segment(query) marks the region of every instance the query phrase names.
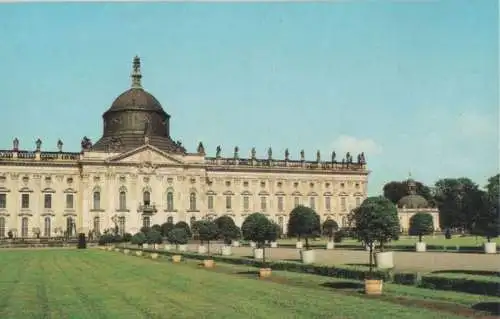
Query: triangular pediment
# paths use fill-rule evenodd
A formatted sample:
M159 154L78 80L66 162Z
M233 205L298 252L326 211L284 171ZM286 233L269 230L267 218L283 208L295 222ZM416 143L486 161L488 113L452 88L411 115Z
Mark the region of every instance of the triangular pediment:
M151 163L156 165L173 164L183 164L182 160L153 146L149 144L146 144L135 149L112 157L106 160L110 163Z

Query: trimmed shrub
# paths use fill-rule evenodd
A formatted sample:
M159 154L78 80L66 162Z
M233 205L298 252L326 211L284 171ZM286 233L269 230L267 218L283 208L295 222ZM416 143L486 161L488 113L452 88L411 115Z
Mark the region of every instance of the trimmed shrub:
M77 248L80 249L86 249L87 247L86 242L86 238L84 233L79 233L78 237L78 241Z

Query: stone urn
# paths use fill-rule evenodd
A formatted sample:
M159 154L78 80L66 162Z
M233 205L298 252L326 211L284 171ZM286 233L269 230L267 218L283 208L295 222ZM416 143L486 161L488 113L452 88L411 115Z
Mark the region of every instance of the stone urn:
M301 260L303 264L310 264L314 263L315 259L315 254L314 250L301 250L300 253Z
M143 249L148 249L149 247L150 246L146 243L143 244Z
M377 268L382 269L389 269L394 268L394 255L392 251L387 251L389 252L380 252L376 253L375 257Z
M334 242L332 241L328 241L326 245L326 249L329 250L335 249L334 248Z
M240 242L236 240L234 241L232 241L232 246L235 247L240 247Z
M365 294L370 295L381 295L382 293L383 284L383 280L377 280L369 279L365 279L364 284L365 282Z
M172 258L172 262L175 263L179 263L181 261L182 257L181 255L173 255Z
M272 272L271 268L260 268L259 271L259 277L262 278L266 278L271 276Z
M426 243L424 242L418 242L414 245L416 245L416 252L426 252Z
M231 247L232 246L226 246L226 245L221 247L221 254L224 256L230 256L232 254Z
M205 259L203 262L204 267L207 268L213 268L215 266L214 261L215 260L209 259Z
M262 248L254 248L253 251L254 259L259 260L263 259L263 256L264 252Z
M256 248L256 243L252 241L251 240L249 244L251 248Z
M206 254L207 251L207 247L203 245L199 245L197 248L197 253L200 254Z
M151 253L151 255L150 255L152 259L158 259L159 255L158 253Z
M299 241L297 241L296 244L296 248L298 249L302 249L303 247L303 242Z
M497 246L496 242L485 242L484 245L484 252L487 254L496 254L497 252Z
M270 247L273 248L278 248L278 242L273 241L273 242L270 243Z
M143 254L143 252L139 250L140 251L137 251L135 252L136 256L142 256Z
M130 253L130 250L128 249L124 249L123 252L126 256L127 255Z

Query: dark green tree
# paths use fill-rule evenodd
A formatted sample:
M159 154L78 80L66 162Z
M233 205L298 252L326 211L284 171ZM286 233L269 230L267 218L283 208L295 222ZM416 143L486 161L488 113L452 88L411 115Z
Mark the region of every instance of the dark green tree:
M349 222L352 228L352 231L356 238L368 245L370 252L369 256L370 274L372 273L373 265L373 243L379 241L382 252L385 244L398 236L400 229L399 220L396 206L389 200L381 196L378 197L369 197L358 207L353 210L349 216Z
M404 181L392 181L384 185L383 190L384 197L390 200L392 203L397 204L402 197L409 195L408 181L406 180ZM427 200L431 207L435 207L435 200L430 188L419 181L415 181L416 185L416 193L423 197Z
M144 246L143 245L146 241L146 236L143 232L139 232L132 236L131 243L140 247Z
M160 233L160 235L162 230L160 225L156 224L155 224L151 226L151 230L154 230Z
M216 219L215 222L219 231L219 238L223 239L225 244L227 245L231 244L232 240L239 239L241 235L241 231L240 230L236 225L234 221L230 216L225 215Z
M170 230L172 230L174 228L174 224L170 222L166 222L161 225L161 232L162 236L166 237Z
M210 241L216 240L218 238L219 234L219 230L216 223L212 221L206 220L202 220L195 223L197 223L198 236L199 234L200 240L207 241L207 255L210 259Z
M177 249L179 245L184 245L188 243L189 237L187 233L185 228L180 227L178 228L173 228L167 235L167 239L169 243L176 245Z
M319 215L312 209L305 206L299 205L292 210L289 217L288 228L288 236L294 236L300 238L305 238L306 244L306 250L310 250L308 239L313 238L320 236L321 232L321 228L320 219Z
M500 227L499 217L500 213L499 205L500 199L500 174L498 174L489 178L486 187L486 191L483 196L483 206L477 217L473 230L473 234L486 237L488 242L491 242L491 238L499 237Z
M323 231L323 235L324 235L328 237L330 241L333 241L333 238L336 232L338 231L339 227L336 221L335 221L331 219L327 219L323 224L322 227Z
M152 228L148 232L146 235L146 242L149 244L161 244L162 242L162 237L160 231L157 230Z
M434 230L433 217L428 213L422 212L418 212L410 218L409 225L409 235L414 236L419 236L419 242L422 242L422 237L426 235L432 234Z
M263 265L267 264L266 263L265 254L265 241L276 241L279 235L280 227L275 223L270 221L264 214L260 213L253 213L246 217L242 225L241 231L245 240L253 241L257 244L257 248L263 248Z
M183 221L179 221L179 222L175 224L174 228L181 228L185 230L187 235L188 235L188 238L190 238L192 237L192 233L189 224Z

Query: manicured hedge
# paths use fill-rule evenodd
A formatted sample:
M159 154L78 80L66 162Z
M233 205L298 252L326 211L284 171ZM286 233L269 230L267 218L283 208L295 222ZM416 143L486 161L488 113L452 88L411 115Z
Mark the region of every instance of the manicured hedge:
M427 251L444 252L450 252L473 253L483 253L485 249L481 246L461 246L455 245L451 246L439 245L427 245ZM415 252L415 245L395 245L393 246L389 245L385 248L395 251L402 251ZM335 244L335 248L338 249L360 250L364 250L366 249L359 244ZM314 244L314 243L309 246L315 249L324 249L326 246L326 244ZM279 247L282 248L296 248L295 244L280 244ZM500 246L499 244L496 251L500 252Z
M373 274L376 277L382 279L386 282L404 285L410 285L418 287L439 290L449 290L474 294L493 296L500 296L500 288L498 282L476 279L467 279L452 277L447 277L445 273L440 275L404 272L395 272L388 270L375 270ZM367 267L359 267L319 265L318 264L308 265L299 262L283 261L266 263L274 270L280 270L301 273L305 273L345 279L364 280L368 273ZM253 259L228 256L210 256L214 261L223 263L245 265L256 267L262 267L262 262ZM154 252L168 256L179 255L189 259L202 260L207 259L206 255L190 252L162 251L150 249L143 249L144 252ZM126 247L131 250L141 250L136 247Z

